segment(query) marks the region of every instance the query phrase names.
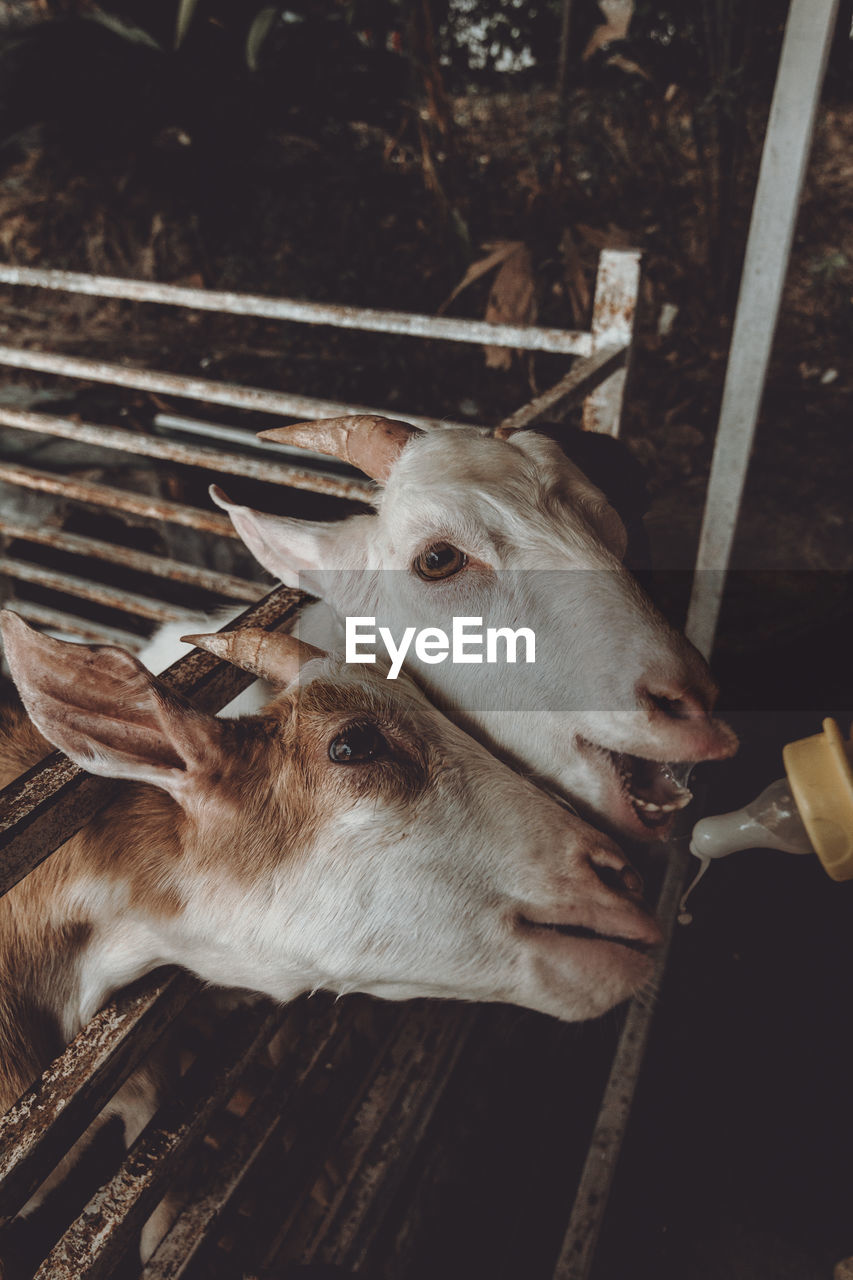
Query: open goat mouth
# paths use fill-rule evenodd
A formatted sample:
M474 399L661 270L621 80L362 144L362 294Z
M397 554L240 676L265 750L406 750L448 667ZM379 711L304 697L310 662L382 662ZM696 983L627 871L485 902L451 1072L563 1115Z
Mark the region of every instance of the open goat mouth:
M619 780L622 790L634 813L644 827L654 830L668 824L676 812L684 808L692 800L692 793L686 785L695 764L676 762L662 762L611 750L583 739L583 745L607 759Z
M536 932L541 931L548 931L556 933L564 937L601 942L623 946L644 955L648 955L654 952L656 944L636 938L606 934L585 926L536 921L521 916L521 923L525 929Z

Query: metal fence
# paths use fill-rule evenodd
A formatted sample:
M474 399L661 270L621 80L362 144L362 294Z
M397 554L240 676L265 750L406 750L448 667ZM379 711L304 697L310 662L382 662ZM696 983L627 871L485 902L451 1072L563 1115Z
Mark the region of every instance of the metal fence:
M36 1273L41 1279L110 1277L164 1191L193 1154L222 1104L250 1074L246 1107L231 1139L196 1179L174 1224L144 1269L145 1280L190 1276L241 1200L279 1152L275 1175L288 1188L255 1248L255 1260L270 1268L290 1257L362 1269L424 1138L439 1100L482 1015L476 1008L428 1003L385 1008L379 1034L363 1044L355 1033L359 998L350 998L311 1016L300 1002L279 1011L264 1001L230 1011L212 1050L198 1057L118 1168L54 1244ZM618 434L639 278L638 254L606 251L600 261L591 332L579 333L327 306L51 271L0 266L0 284L51 289L298 322L561 353L576 359L560 382L495 425L523 428L582 403L586 427ZM93 1019L0 1122L0 1231L9 1229L23 1205L172 1023L199 1000L199 983L184 973L159 971L119 995ZM0 570L13 585L8 603L37 624L106 642L139 643L138 631L123 631L77 615L72 601L87 601L153 625L184 612L165 601L91 580L85 566L116 563L160 581L170 580L250 606L231 626L286 627L304 600L299 593L130 549L50 525L2 515ZM83 773L57 752L6 788L0 797L0 894L8 891L120 792L121 785ZM0 408L0 426L45 435L351 501L369 502L372 487L355 475L268 455L257 457L37 412ZM650 1006L647 1002L629 1009L574 1205L566 1205L567 1231L553 1275L560 1280L581 1280L588 1272L649 1026ZM374 409L28 350L0 347L0 365L245 409L310 418ZM144 522L172 522L221 539L235 537L230 522L218 514L140 493L4 461L0 481L104 512L119 512ZM206 710L218 711L252 678L197 649L168 669L163 679ZM326 1202L305 1217L305 1205L329 1150L346 1150L346 1168ZM683 876L682 858L673 851L661 890L660 910L670 922ZM311 1101L322 1094L333 1066L347 1077L346 1097L319 1118ZM80 558L80 572L59 572L26 558L39 545ZM60 603L35 603L17 595L25 582L58 594ZM411 423L451 430L459 424L394 410ZM263 1055L273 1037L289 1046L283 1054ZM209 429L207 438L240 438L227 428ZM307 1114L315 1114L310 1142L303 1131Z

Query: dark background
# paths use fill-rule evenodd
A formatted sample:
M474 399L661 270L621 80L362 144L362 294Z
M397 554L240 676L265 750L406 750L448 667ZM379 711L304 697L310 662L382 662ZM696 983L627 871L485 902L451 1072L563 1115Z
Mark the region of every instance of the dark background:
M625 37L605 44L595 33L604 20L592 0L574 0L564 71L558 61L561 5L493 0L289 4L263 16L236 0L147 0L122 6L18 1L0 9L0 254L14 262L433 313L494 241L524 244L539 322L570 327L588 324L597 253L606 246L639 246L645 252L637 355L624 418L624 446L587 462L591 473L646 530L635 551L659 570L648 582L673 618L683 617L715 429L745 239L786 6L769 0L635 3ZM816 1280L853 1251L853 888L831 884L815 861L755 850L715 866L695 897L693 926L679 930L594 1275L672 1280ZM781 772L781 746L836 714L846 731L851 717L853 325L853 88L849 0L841 6L715 657L723 705L743 736L739 758L705 773L710 809L739 806ZM546 1273L567 1177L582 1152L616 1023L559 1029L541 1018L496 1012L502 1055L470 1054L437 1120L435 1158L411 1187L421 1228L418 1275L531 1277ZM0 340L320 395L493 423L559 377L564 365L545 356L490 369L479 350L200 314L191 321L171 310L6 289L0 299ZM72 394L71 407L90 419L150 429L151 398L100 390ZM474 281L448 306L448 314L483 316L494 273ZM167 497L196 501L197 480L178 469L164 481ZM27 398L40 379L4 372L0 393ZM307 514L312 500L294 494L292 513ZM569 432L568 451L588 448Z

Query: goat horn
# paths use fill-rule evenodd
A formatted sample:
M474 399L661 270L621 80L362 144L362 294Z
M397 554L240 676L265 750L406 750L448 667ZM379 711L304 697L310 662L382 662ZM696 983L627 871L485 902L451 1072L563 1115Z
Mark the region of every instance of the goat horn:
M266 430L259 433L259 438L285 444L294 445L339 458L358 468L371 478L383 483L387 480L405 445L413 438L424 434L421 430L407 423L375 415L353 415L295 424Z
M259 628L245 628L230 631L180 637L183 642L192 644L247 671L279 688L283 688L296 678L302 665L312 659L326 657L324 651L287 633L272 633Z
M503 440L507 440L520 429L510 426L497 426L492 433L495 439Z

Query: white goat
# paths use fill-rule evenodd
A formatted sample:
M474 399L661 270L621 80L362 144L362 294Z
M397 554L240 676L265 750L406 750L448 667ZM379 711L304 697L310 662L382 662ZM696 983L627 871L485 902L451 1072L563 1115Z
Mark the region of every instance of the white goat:
M43 1069L57 1038L68 1042L114 990L165 963L181 965L214 984L256 990L283 1002L316 987L400 999L428 996L517 1003L568 1020L594 1017L630 995L650 976L650 952L660 941L660 930L641 902L641 880L615 846L499 762L442 716L408 679L391 684L376 670L348 667L292 637L251 630L194 638L201 646L230 659L281 690L260 716L231 721L202 714L171 692L122 649L65 643L39 634L9 612L0 615L7 658L31 722L15 711L0 726L0 783L7 782L45 753L47 739L84 769L135 784L0 900L0 1110L5 1110ZM111 1104L134 1136L151 1113L151 1090L135 1078Z
M369 616L398 636L406 626L450 628L453 616L481 616L484 626L533 629L537 647L536 669L494 672L469 665L429 664L410 651L405 665L440 708L491 749L564 795L590 820L636 839L661 839L691 795L669 764L725 758L737 749L734 733L711 715L717 691L703 658L657 611L621 562L627 536L618 514L554 442L530 430L499 439L474 428L424 433L404 423L362 416L274 429L261 436L339 456L380 482L375 513L326 524L272 516L230 503L220 489L211 491L259 562L286 583L317 595L334 610L334 629L314 606L304 612L297 632L304 638L342 649L344 616ZM140 655L155 670L178 655L173 627Z

